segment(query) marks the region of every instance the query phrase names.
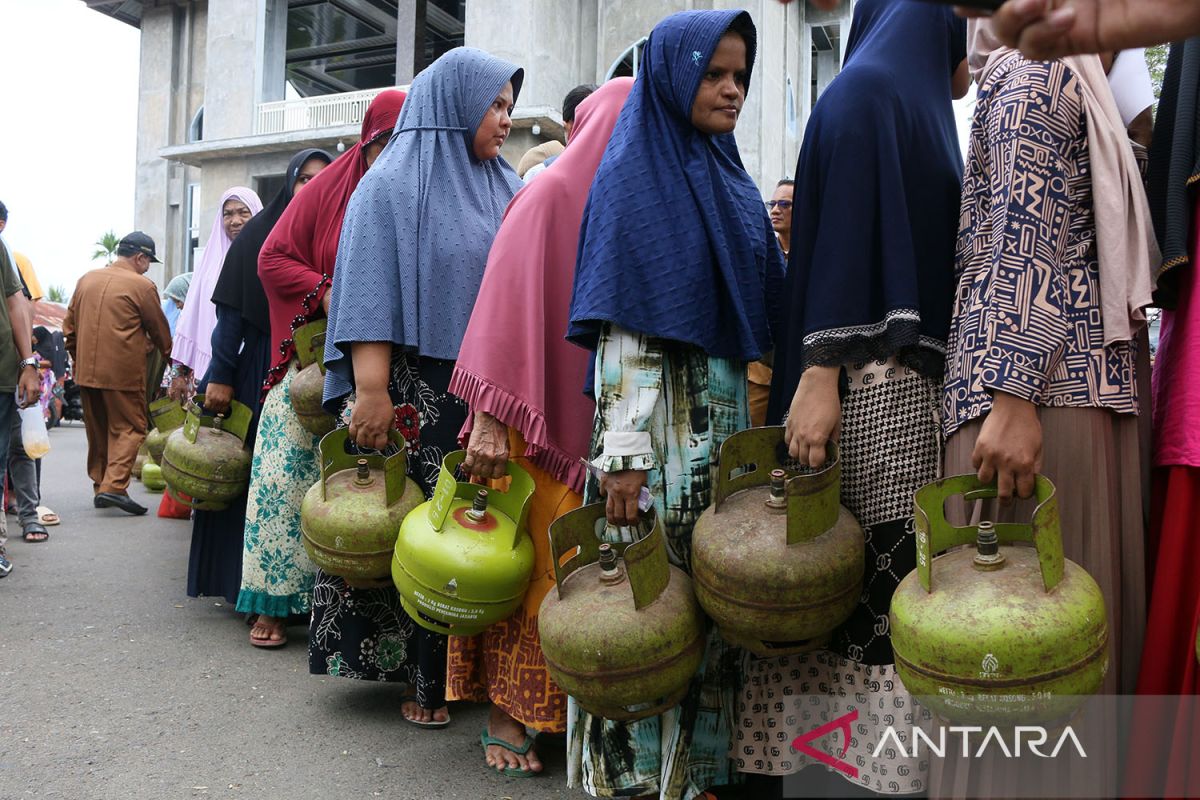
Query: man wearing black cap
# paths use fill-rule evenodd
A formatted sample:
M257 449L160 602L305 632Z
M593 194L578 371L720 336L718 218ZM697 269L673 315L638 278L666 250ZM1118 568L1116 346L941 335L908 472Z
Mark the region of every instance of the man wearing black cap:
M134 461L146 434L146 380L147 356L155 347L167 358L171 349L171 336L155 285L144 275L157 260L153 239L138 230L124 237L119 243L115 260L109 266L88 272L78 282L63 323L66 347L74 362L74 380L80 386L88 444L88 472L94 486L96 508L115 507L132 514L144 514L147 509L128 497L127 489Z

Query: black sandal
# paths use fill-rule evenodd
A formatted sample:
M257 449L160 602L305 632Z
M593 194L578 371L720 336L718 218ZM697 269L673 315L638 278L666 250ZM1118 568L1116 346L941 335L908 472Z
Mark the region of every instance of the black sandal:
M48 541L50 534L46 527L38 522L32 522L22 527L23 531L22 535L25 542L30 543L42 543ZM39 538L30 538L35 536Z

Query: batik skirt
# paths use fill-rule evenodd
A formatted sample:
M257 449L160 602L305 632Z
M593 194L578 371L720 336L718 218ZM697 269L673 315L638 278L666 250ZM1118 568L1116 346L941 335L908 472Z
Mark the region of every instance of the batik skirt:
M525 469L534 480L536 489L530 505L527 526L535 548L534 573L522 604L511 617L491 626L481 634L470 637L449 637L448 699L478 702L491 702L530 730L559 734L566 730L567 697L549 675L538 632L538 612L545 596L556 585L548 527L558 517L579 507L582 497L522 456L526 442L514 431L510 430L510 450L513 462Z
M399 592L391 584L369 589L350 587L343 578L317 570L309 638L309 664L311 673L386 682L400 682L411 686L421 708L436 709L444 705L448 638L418 625L402 608ZM416 482L427 499L432 495L444 456L458 449L457 437L466 419L466 406L447 390L455 362L396 353L392 360L389 390L394 406L395 426L406 439L409 478ZM348 426L355 401L351 394L339 414L339 426Z

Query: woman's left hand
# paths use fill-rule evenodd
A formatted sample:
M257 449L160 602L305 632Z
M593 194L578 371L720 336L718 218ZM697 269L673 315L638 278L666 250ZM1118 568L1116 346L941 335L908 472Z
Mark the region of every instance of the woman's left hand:
M791 404L785 431L785 439L791 456L815 469L823 466L827 460L827 443L831 440L836 441L840 438L841 408L838 386L841 368L835 367L812 366L804 372L798 385Z

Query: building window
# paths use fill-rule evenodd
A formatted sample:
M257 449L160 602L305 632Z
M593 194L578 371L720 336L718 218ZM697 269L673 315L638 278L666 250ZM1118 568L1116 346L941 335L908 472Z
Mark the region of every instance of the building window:
M203 140L204 107L203 104L197 111L190 124L188 134L188 143L198 142Z
M399 3L395 0L288 0L286 50L286 80L301 97L308 97L395 86L398 34L414 35L414 72L418 72L445 52L465 42L465 0L416 0L413 20L399 20Z
M274 198L284 187L286 181L286 177L283 173L278 175L265 175L254 178L254 186L256 194L261 198Z
M639 69L641 57L648 37L643 37L632 45L615 60L606 75L605 80L609 80L615 77L636 77Z
M418 43L416 62L414 66L414 74L418 73L449 50L465 44L465 0L418 0L418 22L422 24L423 37Z
M842 27L840 23L810 26L812 47L812 82L809 108L814 107L819 97L841 70Z
M194 271L195 255L200 246L200 185L196 183L190 183L187 189L187 203L185 220L186 224L185 237L185 268L179 272L189 272Z

